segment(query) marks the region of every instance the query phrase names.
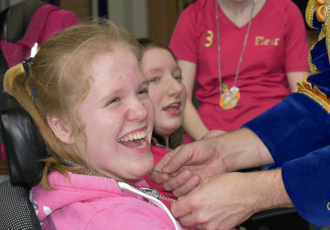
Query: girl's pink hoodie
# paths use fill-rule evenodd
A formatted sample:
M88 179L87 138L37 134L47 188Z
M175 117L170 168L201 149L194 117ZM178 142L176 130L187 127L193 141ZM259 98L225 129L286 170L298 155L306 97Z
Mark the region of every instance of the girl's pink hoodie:
M141 197L133 193L125 191L121 191L114 180L100 177L69 173L70 180L60 173L54 172L48 178L50 184L55 190L46 190L40 184L30 190L30 199L34 206L37 215L42 225L42 229L56 229L60 230L73 229L99 230L106 229L132 229L136 230L155 229L159 230L166 229L173 230L175 228L168 215L162 210L154 205L150 204Z

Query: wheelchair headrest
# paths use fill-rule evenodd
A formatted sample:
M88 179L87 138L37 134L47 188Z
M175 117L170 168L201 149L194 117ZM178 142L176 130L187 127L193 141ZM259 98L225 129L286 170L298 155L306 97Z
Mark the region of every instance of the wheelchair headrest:
M10 174L11 182L16 185L22 185L26 187L30 187L39 181L44 165L40 160L47 156L46 146L38 135L36 128L32 119L24 109L20 108L12 108L1 112L0 126L6 153L8 166Z

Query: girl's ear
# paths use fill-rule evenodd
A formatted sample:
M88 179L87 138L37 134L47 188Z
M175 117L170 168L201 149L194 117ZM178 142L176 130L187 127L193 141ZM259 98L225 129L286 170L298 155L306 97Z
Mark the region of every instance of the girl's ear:
M47 121L52 130L58 139L62 141L63 143L68 144L72 144L75 142L74 139L71 134L72 134L72 132L71 130L64 120L55 115L47 115Z

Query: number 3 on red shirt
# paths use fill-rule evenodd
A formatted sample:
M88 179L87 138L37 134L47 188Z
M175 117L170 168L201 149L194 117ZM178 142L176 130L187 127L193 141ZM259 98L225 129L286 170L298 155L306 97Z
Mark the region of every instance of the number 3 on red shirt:
M205 37L207 38L205 39L209 42L208 43L204 43L205 48L206 47L210 47L213 43L213 41L214 33L210 30L209 29L206 33L210 36Z

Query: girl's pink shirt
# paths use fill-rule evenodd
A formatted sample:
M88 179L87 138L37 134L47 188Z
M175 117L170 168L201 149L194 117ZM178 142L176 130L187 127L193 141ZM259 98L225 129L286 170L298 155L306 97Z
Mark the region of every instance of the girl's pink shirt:
M148 203L140 196L127 191L121 191L114 180L93 176L75 174L69 173L70 180L60 173L54 172L48 177L49 183L55 190L46 190L40 184L30 190L30 199L34 206L37 215L42 225L42 229L59 229L63 230L68 229L137 229L175 229L169 217L164 211L157 207ZM141 181L136 185L141 188L141 184L146 184L145 181Z

